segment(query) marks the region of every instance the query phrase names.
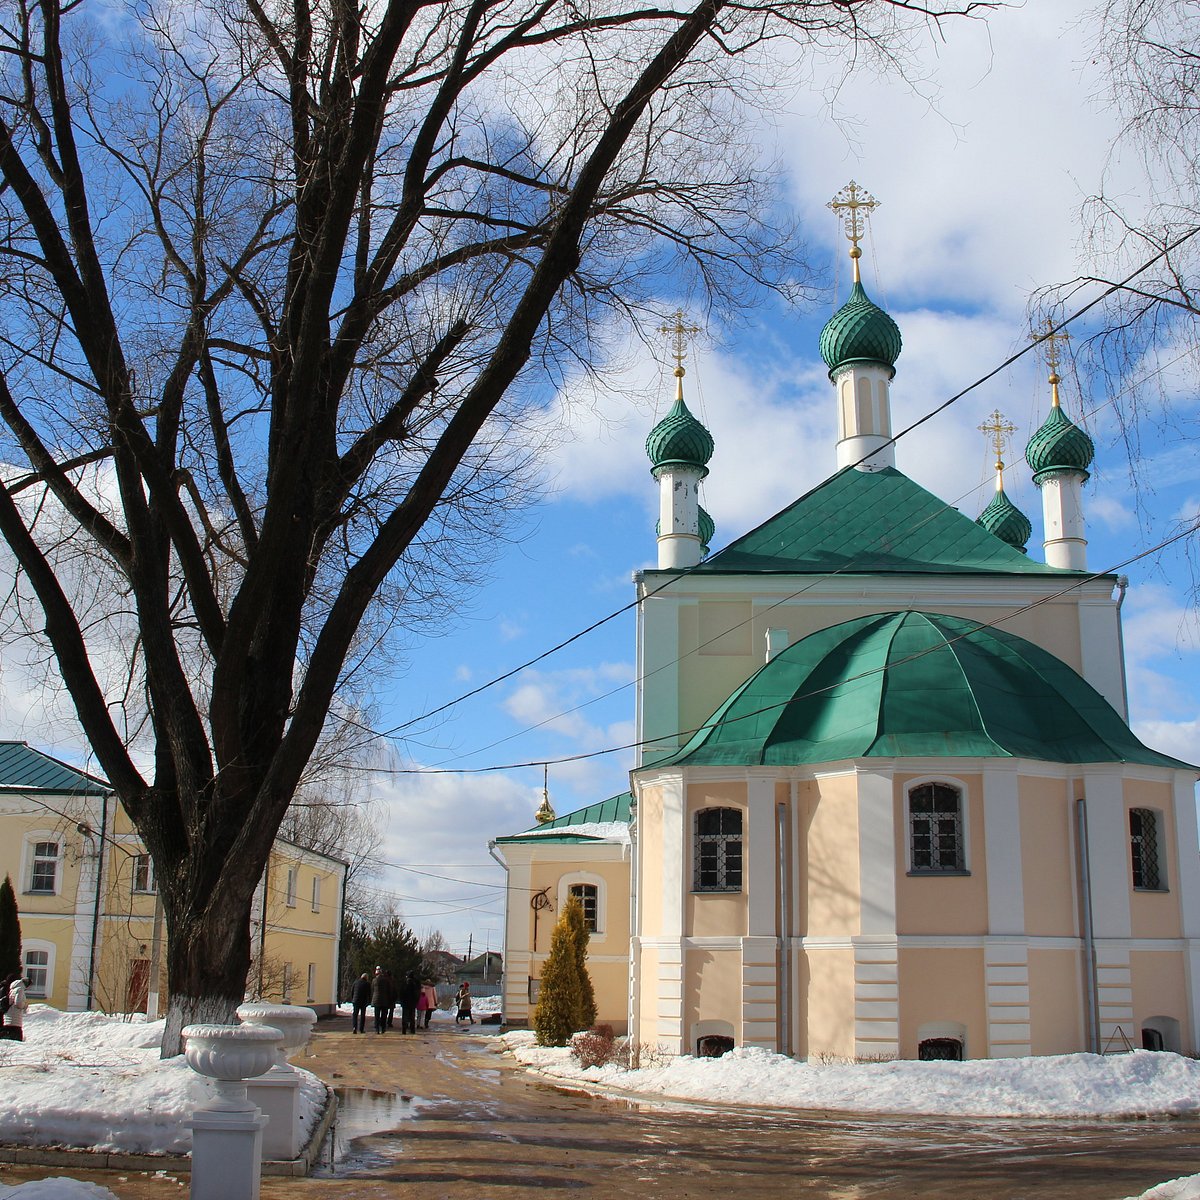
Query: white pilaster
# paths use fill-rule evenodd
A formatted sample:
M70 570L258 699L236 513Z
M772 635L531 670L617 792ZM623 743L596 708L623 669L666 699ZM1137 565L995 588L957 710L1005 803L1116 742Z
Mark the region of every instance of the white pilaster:
M1173 805L1175 825L1176 862L1172 864L1180 906L1181 931L1186 947L1185 975L1189 1012L1190 1035L1185 1031L1183 1050L1200 1051L1200 850L1198 839L1195 784L1190 774L1182 771L1175 774L1173 785Z
M683 946L681 941L670 944L661 941L657 946L656 1015L657 1040L668 1053L678 1055L685 1052L682 1012L683 988Z
M861 771L857 775L860 876L860 936L854 939L855 969L855 1052L857 1057L896 1057L899 1053L898 951L896 919L895 836L895 809L892 778L884 773Z
M1121 778L1112 772L1084 774L1086 803L1093 931L1095 939L1128 939L1131 935L1130 891L1131 887L1129 834Z
M1025 928L1018 775L1015 763L989 759L983 774L983 803L989 934L994 935L1023 935Z
M93 936L97 937L97 950L99 946L96 924L98 918L96 901L101 884L100 874L102 855L101 834L93 831L81 835L83 847L73 920L72 942L68 981L68 1008L72 1010L86 1010L89 1006L89 994L92 982L91 977Z
M987 998L988 1053L991 1058L1026 1057L1031 1054L1030 1001L1027 945L1022 941L988 937L985 947L985 979ZM991 883L989 862L989 889Z
M1141 1044L1140 1032L1134 1024L1130 954L1127 942L1108 943L1098 939L1096 946L1096 968L1100 1050L1102 1054L1120 1053L1131 1047L1138 1048Z
M778 943L776 937L760 937L750 936L742 939L742 1043L774 1050L778 1049Z
M898 949L895 935L890 938L882 937L854 939L855 1001L855 1056L863 1059L899 1057L899 1014Z
M776 834L775 781L773 774L749 774L747 782L748 830L743 878L747 890L748 936L742 939L742 1043L776 1050L778 1042L778 955L776 883L778 878Z
M662 864L656 864L662 875L662 925L657 942L656 1019L657 1039L670 1053L679 1054L685 1051L683 1016L684 932L688 835L686 824L685 784L681 773L660 780L662 811L662 845L667 848L678 847L679 853L664 853ZM642 857L643 871L654 870L656 865L649 863Z

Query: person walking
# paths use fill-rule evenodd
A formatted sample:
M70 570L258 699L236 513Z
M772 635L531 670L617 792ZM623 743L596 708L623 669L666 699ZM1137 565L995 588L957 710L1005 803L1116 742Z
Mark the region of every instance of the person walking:
M371 984L370 998L374 1016L374 1029L377 1034L382 1034L387 1027L387 1017L390 1006L394 1003L394 999L388 977L381 966L377 966Z
M370 1002L372 989L370 976L365 971L353 984L351 989L350 1000L352 1008L352 1034L365 1033L366 1010Z
M424 1028L428 1030L433 1012L438 1006L436 988L433 983L427 983L422 985L422 995L425 1001L424 1016Z
M423 983L421 983L417 1004L416 1016L418 1029L427 1029L429 1021L429 1003L428 986Z
M17 1032L14 1039L23 1041L23 1025L25 1013L28 1006L26 987L26 980L17 974L12 980L8 988L9 1006L6 1016L7 1023L16 1028Z
M402 1033L416 1033L418 1003L422 995L420 980L415 971L410 970L405 975L398 989L398 997L402 1013Z
M470 1024L474 1024L471 1008L472 1000L469 981L463 981L455 998L457 1009L455 1021L456 1026L464 1019Z

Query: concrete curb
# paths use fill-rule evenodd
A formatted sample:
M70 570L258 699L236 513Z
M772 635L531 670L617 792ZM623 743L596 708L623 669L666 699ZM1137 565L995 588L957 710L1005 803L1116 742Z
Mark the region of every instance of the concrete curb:
M76 1167L87 1170L135 1171L153 1173L190 1174L192 1163L190 1155L170 1155L134 1154L116 1151L104 1152L82 1149L39 1147L0 1144L0 1164L57 1167ZM325 1084L326 1100L311 1137L299 1156L293 1160L265 1160L262 1165L262 1176L304 1177L310 1172L321 1150L337 1110L337 1099L332 1089Z

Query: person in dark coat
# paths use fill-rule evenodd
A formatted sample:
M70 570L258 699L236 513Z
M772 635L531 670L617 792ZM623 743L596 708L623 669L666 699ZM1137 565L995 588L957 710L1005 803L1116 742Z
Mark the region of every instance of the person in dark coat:
M381 967L377 967L371 983L371 992L370 997L374 1015L374 1027L377 1034L383 1033L387 1027L388 1012L394 1004L394 993L392 989L390 979Z
M384 1023L385 1030L393 1029L394 1019L394 1014L397 1002L398 992L398 985L396 979L389 970L385 968L382 973L386 981L388 992L388 1001Z
M370 1002L372 989L370 976L365 972L352 984L350 999L352 1010L352 1034L365 1033L365 1024L366 1010Z
M402 1033L416 1033L416 1028L418 1002L421 996L421 983L419 977L415 971L408 971L402 980L398 990L398 998L402 1013Z

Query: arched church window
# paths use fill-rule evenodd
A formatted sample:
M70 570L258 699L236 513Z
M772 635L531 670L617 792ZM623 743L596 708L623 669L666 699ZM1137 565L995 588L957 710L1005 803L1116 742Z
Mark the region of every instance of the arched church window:
M911 789L909 796L910 870L914 873L938 873L961 872L965 870L962 806L962 798L959 789L944 783L927 783Z
M1161 848L1161 827L1158 813L1154 810L1142 808L1131 808L1129 814L1129 821L1133 887L1137 890L1166 891L1166 885Z
M695 816L694 861L694 890L713 892L740 892L742 887L743 833L743 818L741 809L712 807L699 810Z

